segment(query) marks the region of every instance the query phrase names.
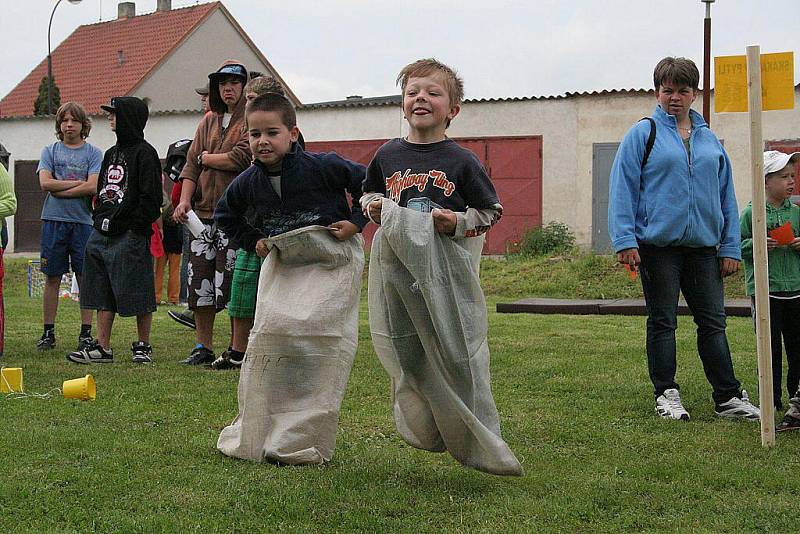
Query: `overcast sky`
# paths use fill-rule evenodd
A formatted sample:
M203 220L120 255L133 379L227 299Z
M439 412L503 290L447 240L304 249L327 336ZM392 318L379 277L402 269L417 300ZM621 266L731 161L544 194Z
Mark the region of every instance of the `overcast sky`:
M223 0L226 7L304 103L343 99L347 95L378 96L398 93L393 83L400 68L419 57L434 57L455 67L464 78L467 98L489 98L552 95L575 91L650 87L653 65L665 55L685 56L695 60L702 69L703 21L705 6L700 0L487 0L326 0ZM795 84L800 63L800 0L719 0L712 4L712 55L742 55L749 44L760 44L762 53L795 50ZM56 0L1 0L3 74L0 78L0 97L12 90L47 54L47 22ZM84 0L76 6L63 1L55 14L51 37L53 49L80 25L114 19L118 0ZM154 12L157 0L136 0L136 14ZM197 4L190 0L172 0L173 8Z

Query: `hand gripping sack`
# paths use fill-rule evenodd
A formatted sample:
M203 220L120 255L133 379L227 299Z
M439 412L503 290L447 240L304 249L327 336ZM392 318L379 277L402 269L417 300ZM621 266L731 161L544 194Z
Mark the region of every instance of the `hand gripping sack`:
M415 447L432 451L446 450L462 464L486 472L502 475L522 475L522 467L501 436L499 418L490 387L487 310L478 275L483 237L455 239L436 233L431 215L400 207L384 198L381 215L382 226L376 234L371 248L369 278L369 321L375 351L393 381L393 412L398 431L406 442Z
M324 226L311 226L269 238L270 251L261 268L255 318L240 376L238 391L239 413L233 423L221 432L217 446L226 455L257 461L265 460L287 464L318 464L331 460L334 451L339 410L357 348L359 297L364 261L362 236L357 235L345 242L337 241Z

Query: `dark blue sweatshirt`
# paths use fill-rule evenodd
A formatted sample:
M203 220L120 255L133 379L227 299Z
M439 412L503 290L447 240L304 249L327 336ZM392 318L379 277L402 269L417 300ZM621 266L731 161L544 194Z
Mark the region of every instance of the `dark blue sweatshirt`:
M291 152L284 157L280 174L280 197L273 187L265 167L257 161L233 180L221 198L214 212L214 218L217 224L239 247L254 252L257 240L268 236L264 229L264 221L278 217L290 218L296 215L315 213L315 224L326 225L343 220L349 220L362 229L369 220L362 214L358 199L362 196L361 184L365 176L365 166L346 160L334 153L307 153L295 142ZM347 192L352 200L348 203Z

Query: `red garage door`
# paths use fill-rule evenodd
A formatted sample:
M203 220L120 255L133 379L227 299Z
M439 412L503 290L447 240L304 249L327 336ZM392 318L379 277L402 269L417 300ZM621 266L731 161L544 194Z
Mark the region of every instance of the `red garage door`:
M500 222L488 233L483 254L501 254L506 251L507 243L518 241L524 230L542 225L542 136L527 137L455 138L460 145L472 151L487 169L504 207L504 215ZM308 142L307 149L316 152L333 151L348 159L367 165L385 140L364 140L356 141ZM375 230L371 224L364 233L368 248Z

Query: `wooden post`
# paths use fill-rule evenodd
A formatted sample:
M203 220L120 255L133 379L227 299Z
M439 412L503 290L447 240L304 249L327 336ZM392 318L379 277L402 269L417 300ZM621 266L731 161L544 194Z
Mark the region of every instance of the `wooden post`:
M768 259L767 248L765 181L763 171L762 102L760 60L760 46L747 46L747 60L751 158L753 187L752 197L753 262L755 279L757 352L759 380L759 402L761 413L761 441L763 447L772 447L775 443L774 412L771 347L769 303Z

